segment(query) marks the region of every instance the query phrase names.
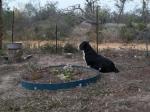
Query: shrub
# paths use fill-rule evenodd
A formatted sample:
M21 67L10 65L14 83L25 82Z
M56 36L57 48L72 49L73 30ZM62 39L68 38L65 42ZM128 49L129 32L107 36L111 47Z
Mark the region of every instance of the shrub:
M125 26L120 29L120 33L122 40L126 42L130 42L134 40L136 36L136 32L134 28L130 28L130 27Z
M45 53L54 53L55 55L56 51L56 46L54 45L47 44L41 47L41 51L43 51ZM58 46L57 49L57 53L62 53L63 49L63 47L62 46Z
M64 52L67 53L74 53L78 52L78 49L71 44L67 43L68 44L65 44L64 48Z
M137 29L140 31L142 31L146 28L146 24L142 23L138 23L137 25Z

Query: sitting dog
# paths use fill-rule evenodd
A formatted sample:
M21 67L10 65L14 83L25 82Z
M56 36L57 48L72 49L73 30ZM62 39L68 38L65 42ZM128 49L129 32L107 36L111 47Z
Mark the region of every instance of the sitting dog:
M97 54L94 50L90 45L89 42L85 41L83 42L79 45L79 49L82 50L85 56L84 57L86 62L89 67L90 65L90 67L100 71L100 72L105 73L113 72L118 73L119 71L115 66L113 62L109 59Z

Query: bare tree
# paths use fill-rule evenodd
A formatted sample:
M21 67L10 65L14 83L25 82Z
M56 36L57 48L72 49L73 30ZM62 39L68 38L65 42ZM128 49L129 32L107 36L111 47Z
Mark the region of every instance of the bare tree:
M149 51L148 47L150 39L149 36L149 32L148 34L149 31L147 27L147 23L148 13L148 7L149 9L148 5L150 1L150 0L144 0L140 1L142 2L142 15L143 23L144 23L146 27L143 31L144 35L143 34L144 38L146 47L146 56L149 56Z
M117 7L118 11L118 15L117 22L119 22L120 17L123 15L126 2L129 1L133 1L131 0L114 0L116 1L115 6Z
M142 18L144 23L146 24L147 20L148 12L148 5L150 1L150 0L142 0Z
M0 0L0 49L2 49L2 44L3 32L3 27L2 14L2 0Z
M96 11L96 3L97 5L99 0L85 0L86 2L86 10L90 13L95 13Z

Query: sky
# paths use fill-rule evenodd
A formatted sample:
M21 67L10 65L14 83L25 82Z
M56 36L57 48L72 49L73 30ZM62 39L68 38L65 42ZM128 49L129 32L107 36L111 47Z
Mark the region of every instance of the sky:
M63 9L76 4L81 4L82 8L84 6L85 2L85 0L36 0L38 1L40 1L41 6L45 6L43 5L47 3L47 1L55 2L57 1L58 3L58 7L59 9ZM9 3L9 5L11 8L16 7L22 9L23 9L24 5L25 4L30 2L34 4L34 2L35 0L13 0L13 1ZM107 8L111 10L112 11L116 10L115 9L114 0L101 0L100 5L102 8ZM136 8L140 8L142 6L138 5L140 4L139 2L141 1L137 0L132 1L134 2L129 2L127 6L126 4L125 11L125 12L127 11L129 12Z

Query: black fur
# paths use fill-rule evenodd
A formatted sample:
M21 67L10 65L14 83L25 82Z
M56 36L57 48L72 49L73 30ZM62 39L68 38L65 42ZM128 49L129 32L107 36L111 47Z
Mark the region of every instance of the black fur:
M85 41L81 43L79 47L80 50L84 51L85 55L85 60L88 66L90 66L90 67L100 71L101 72L106 73L113 72L118 73L119 71L115 66L113 62L109 59L97 54L90 45L89 42Z

